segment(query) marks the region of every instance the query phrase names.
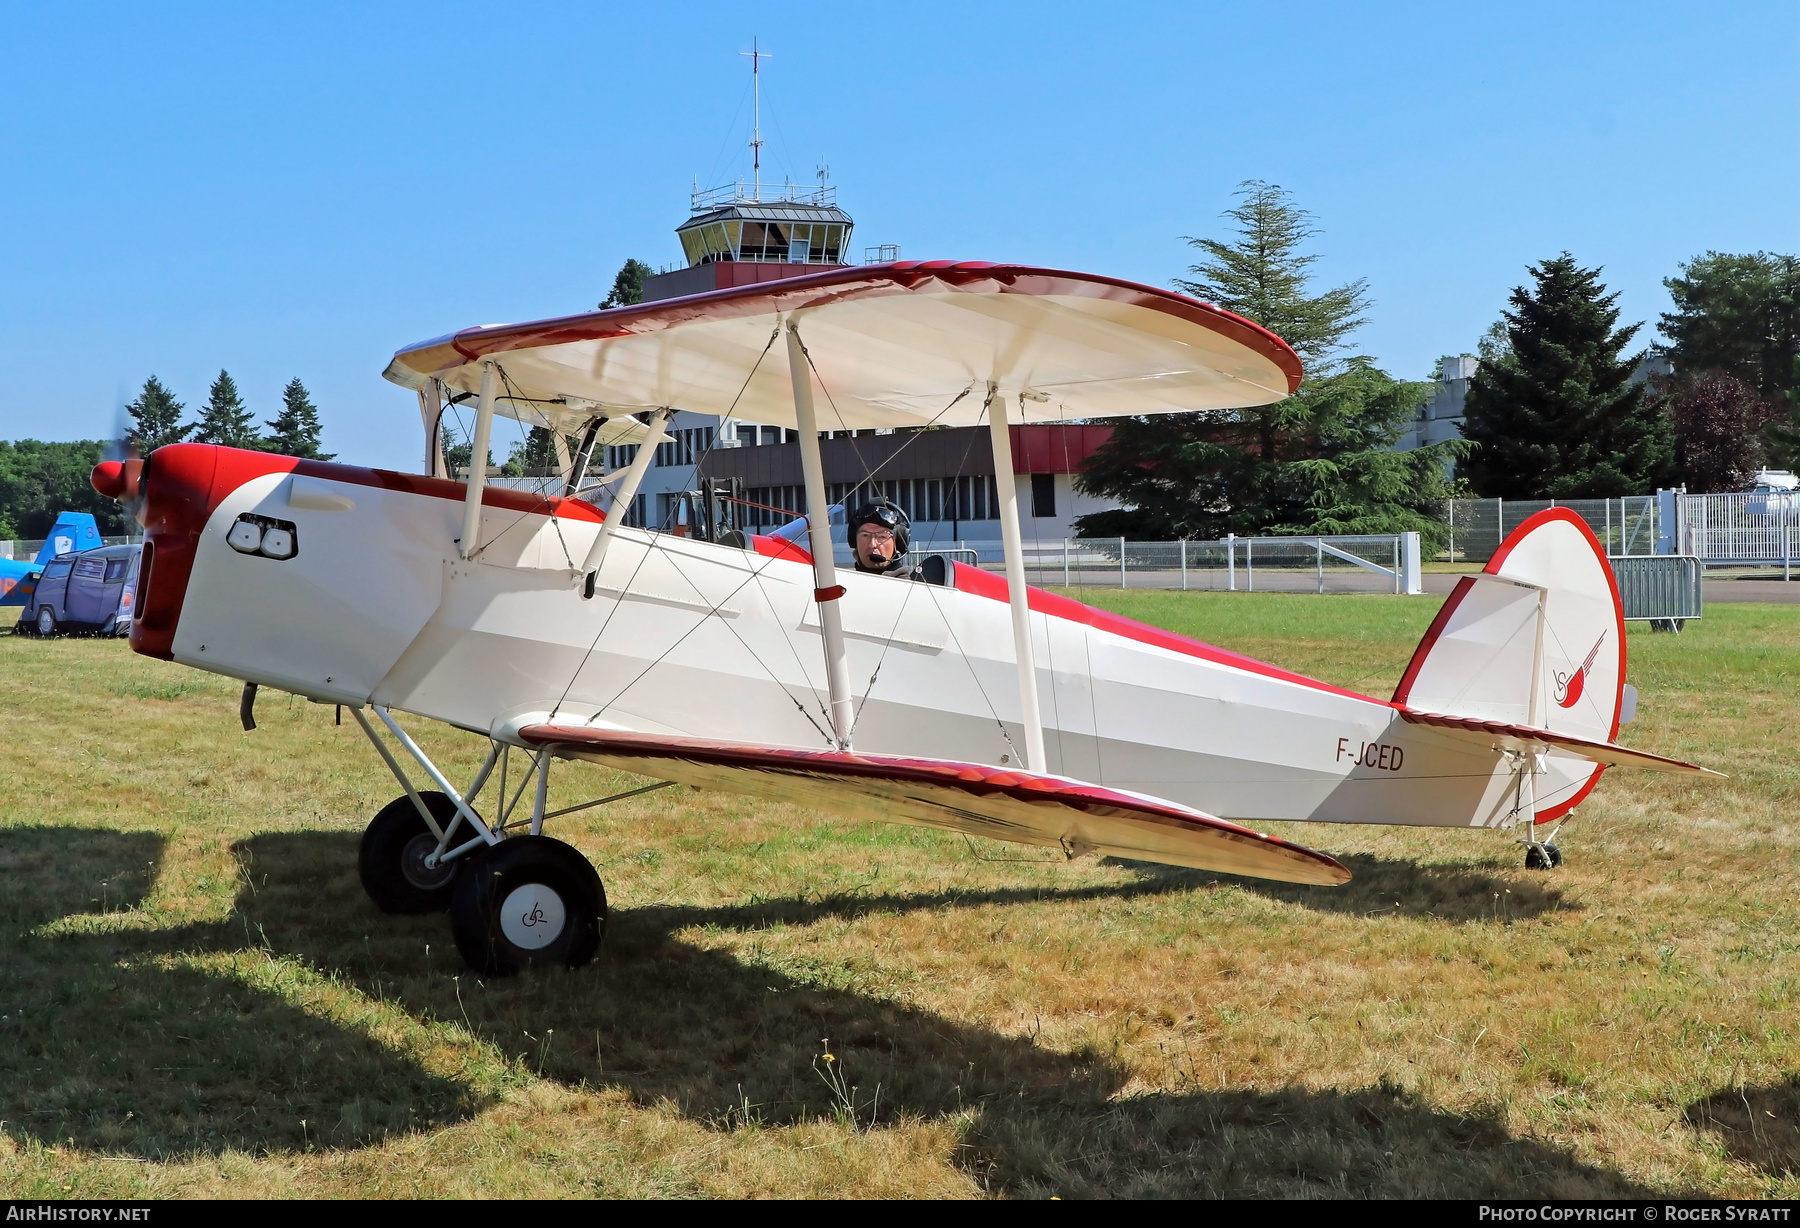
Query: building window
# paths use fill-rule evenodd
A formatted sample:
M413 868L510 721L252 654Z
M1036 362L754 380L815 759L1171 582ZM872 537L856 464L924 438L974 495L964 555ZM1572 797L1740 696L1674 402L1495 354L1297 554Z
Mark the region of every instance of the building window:
M1050 518L1056 516L1055 482L1053 474L1031 474L1031 485L1032 517L1037 518Z
M697 456L705 453L713 444L715 427L681 429L670 432L664 441L658 444L653 463L657 466L684 465L694 465Z

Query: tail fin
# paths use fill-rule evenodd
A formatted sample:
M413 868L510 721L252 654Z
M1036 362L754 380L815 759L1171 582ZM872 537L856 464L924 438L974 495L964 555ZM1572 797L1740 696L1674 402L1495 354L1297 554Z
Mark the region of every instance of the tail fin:
M1583 519L1566 509L1553 508L1531 517L1508 537L1480 575L1462 578L1416 649L1392 700L1403 709L1547 730L1592 742L1611 743L1617 734L1625 689L1626 645L1622 603L1603 548ZM1538 823L1566 815L1589 792L1605 767L1588 759L1554 753L1546 768L1557 780L1539 784Z
M34 561L43 564L58 555L97 548L103 544L93 514L64 511L60 513Z

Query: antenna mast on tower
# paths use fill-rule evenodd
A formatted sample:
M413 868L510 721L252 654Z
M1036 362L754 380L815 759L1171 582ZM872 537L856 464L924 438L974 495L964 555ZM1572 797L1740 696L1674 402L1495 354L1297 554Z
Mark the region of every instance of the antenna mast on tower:
M753 67L753 132L750 144L753 154L753 181L754 199L760 202L760 150L763 144L760 132L760 59L772 57L769 53L760 53L758 40L753 36L753 52L740 54L752 57Z

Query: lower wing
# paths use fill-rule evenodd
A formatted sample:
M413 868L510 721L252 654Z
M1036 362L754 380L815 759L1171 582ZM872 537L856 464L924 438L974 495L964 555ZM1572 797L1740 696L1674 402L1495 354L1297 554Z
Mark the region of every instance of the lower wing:
M1072 779L954 761L776 747L584 727L534 725L518 731L522 740L558 753L662 780L785 801L861 819L915 823L1006 841L1054 847L1295 883L1338 886L1351 878L1349 870L1329 856L1162 799L1114 790Z

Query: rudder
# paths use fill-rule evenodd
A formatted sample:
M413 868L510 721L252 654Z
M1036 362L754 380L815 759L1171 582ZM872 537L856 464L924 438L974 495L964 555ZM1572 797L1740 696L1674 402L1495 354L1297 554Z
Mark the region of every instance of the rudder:
M1626 648L1622 603L1605 551L1584 520L1567 509L1553 508L1530 517L1505 540L1480 575L1462 578L1420 643L1394 695L1393 702L1416 711L1542 728L1595 741L1612 742L1617 734L1626 674ZM1537 788L1536 822L1547 822L1567 814L1592 790L1604 767L1576 757L1551 754Z

